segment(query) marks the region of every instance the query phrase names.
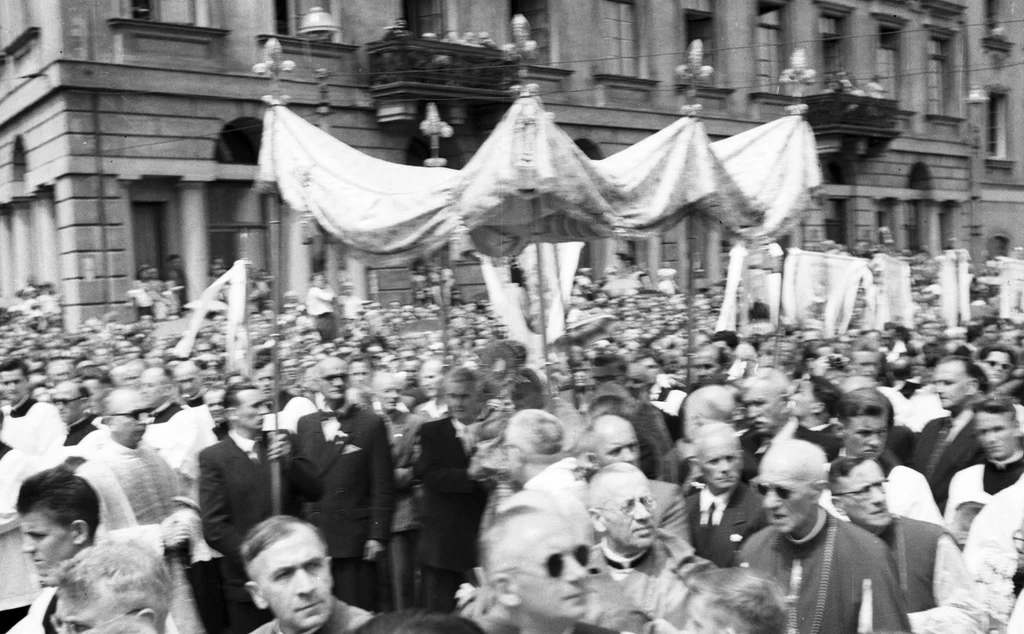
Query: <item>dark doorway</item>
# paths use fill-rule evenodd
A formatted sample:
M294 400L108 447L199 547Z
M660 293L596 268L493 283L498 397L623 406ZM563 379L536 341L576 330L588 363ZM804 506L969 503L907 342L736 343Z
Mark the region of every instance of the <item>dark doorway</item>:
M132 207L133 246L137 270L143 266L154 266L159 271L165 261L165 244L163 226L165 204L160 202L133 202Z

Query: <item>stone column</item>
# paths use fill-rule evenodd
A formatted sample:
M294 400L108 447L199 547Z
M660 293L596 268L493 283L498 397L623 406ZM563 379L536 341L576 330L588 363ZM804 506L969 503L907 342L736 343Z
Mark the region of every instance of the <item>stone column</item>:
M707 279L709 284L714 284L722 280L721 261L721 244L722 238L720 226L714 222L709 222L707 225L706 243Z
M47 191L39 194L32 202L32 215L34 222L33 226L35 237L34 248L36 277L38 282L54 284L55 288L59 288L61 281L54 201L52 192Z
M367 267L362 261L354 257L350 256L346 258L346 268L348 273L348 277L353 286L353 296L363 300L369 299L369 293L367 277Z
M19 199L13 203L12 225L13 229L14 278L15 290L19 290L25 286L33 275L31 254L33 250L31 211L27 200Z
M187 297L190 302L198 299L207 286L210 261L206 187L204 182L184 181L178 183L181 236L181 251L187 283Z
M662 264L662 240L660 236L647 238L647 268L652 282L656 283L657 279L657 272Z
M923 205L923 217L926 218L927 233L926 238L927 251L933 255L937 255L941 254L943 250L939 214L941 210L941 206L931 201L926 201Z
M12 297L16 289L14 279L14 264L15 256L13 247L11 217L8 213L0 212L0 297Z
M897 200L893 202L892 211L892 227L894 246L897 251L904 251L907 247L907 232L905 227L907 215L906 210L907 205L912 204L904 200Z

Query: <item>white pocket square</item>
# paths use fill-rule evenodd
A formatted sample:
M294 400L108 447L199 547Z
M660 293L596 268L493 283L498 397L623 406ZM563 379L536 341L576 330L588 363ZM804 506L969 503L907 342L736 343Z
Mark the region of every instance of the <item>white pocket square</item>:
M350 444L344 445L343 454L347 454L354 453L358 451L362 451L362 448L358 446Z

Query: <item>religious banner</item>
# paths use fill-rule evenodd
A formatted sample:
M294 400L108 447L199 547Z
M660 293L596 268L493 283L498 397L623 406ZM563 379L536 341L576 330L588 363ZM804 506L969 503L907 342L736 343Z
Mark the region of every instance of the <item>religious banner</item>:
M874 327L879 330L883 329L885 324L893 322L913 330L915 308L912 300L911 287L911 270L908 262L886 254L876 254L872 261L875 283L877 301L875 314Z
M942 313L947 327L954 327L960 325L961 321L965 323L971 319L970 294L971 277L970 270L970 256L966 249L955 249L945 251L943 255L937 257L939 264L939 285L942 290Z
M537 245L530 245L519 255L519 264L526 278L524 285L512 283L510 268L487 256L481 256L481 267L491 307L508 330L508 337L526 345L531 366L543 367L544 362L541 332L540 284L538 276ZM569 298L583 243L575 242L558 244L542 243L541 261L544 274L543 295L547 342L552 343L565 332L565 307Z
M196 304L188 328L171 353L178 358L188 358L207 314L218 300L222 292L226 292L227 299L226 324L226 371L245 371L247 344L247 338L243 321L246 308L247 279L246 262L238 259L232 267L205 290Z
M746 247L741 243L736 243L731 249L724 297L715 331L738 331L738 292L747 253Z
M999 261L1000 273L998 277L1000 289L1000 301L999 316L1004 319L1009 319L1017 323L1024 323L1024 261L1010 258L1001 258Z
M808 252L791 248L784 266L782 293L783 315L787 323L796 325L821 324L823 336L830 337L848 331L859 289L870 287L872 277L868 260L845 255Z

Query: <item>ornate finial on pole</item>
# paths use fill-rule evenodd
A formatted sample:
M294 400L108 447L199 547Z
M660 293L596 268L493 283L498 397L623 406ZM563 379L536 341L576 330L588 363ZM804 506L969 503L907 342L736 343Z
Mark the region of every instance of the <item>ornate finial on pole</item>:
M516 64L517 70L518 83L511 88L512 92L519 97L525 97L533 95L539 90L537 84L526 84L527 72L526 63L536 55L537 47L536 41L530 39L530 26L528 21L522 14L516 14L511 21L511 29L513 42L503 47L505 59Z
M263 76L269 76L271 80L271 94L263 96L262 100L270 105L284 105L291 98L287 95L281 95L280 78L283 73L292 72L295 68L295 63L290 60L284 60L282 46L276 38L269 38L264 47L264 61L253 65L253 73Z
M806 51L802 48L797 48L793 53L790 60L790 68L785 69L780 78L780 84L792 86L791 91L795 104L786 108L786 113L802 115L806 112L807 106L801 102L805 88L816 81L816 72L807 66Z
M697 39L690 44L688 51L688 62L676 67L676 75L679 82L687 85L684 92L687 103L681 109L681 113L685 116L698 116L702 106L695 102L698 84L710 78L714 71L713 67L703 64L703 40Z
M430 138L430 143L431 157L424 161L424 166L429 167L444 167L447 163L446 159L439 157L439 144L440 138L448 138L452 137L454 132L452 127L440 118L436 104L430 101L426 106L426 116L420 125L420 131L426 136Z

